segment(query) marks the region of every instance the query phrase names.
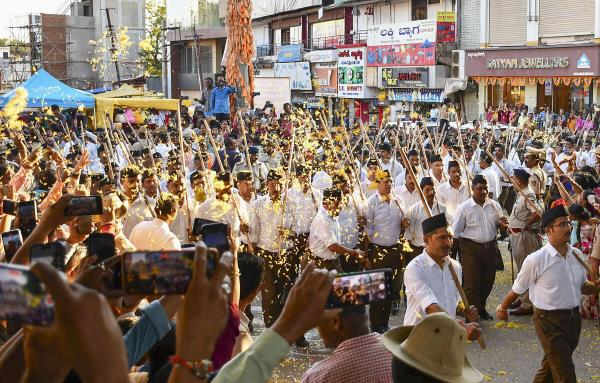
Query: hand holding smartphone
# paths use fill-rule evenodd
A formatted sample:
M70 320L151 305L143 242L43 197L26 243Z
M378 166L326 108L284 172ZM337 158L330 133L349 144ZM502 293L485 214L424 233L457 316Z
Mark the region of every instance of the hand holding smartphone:
M30 252L30 264L32 265L38 262L42 262L50 264L59 271L65 272L65 261L67 249L63 243L59 241L42 244L36 244L31 247Z
M46 292L43 284L27 267L9 264L0 264L0 320L13 320L22 322L28 324L44 326L50 325L54 318L54 304L50 297Z
M98 215L103 213L102 196L76 196L71 198L68 202L64 212L65 216L75 216L94 215Z
M23 245L23 241L20 229L16 229L6 232L2 233L2 243L4 248L5 258L6 263L10 263L19 248Z
M392 299L392 269L378 269L361 272L342 274L335 278L333 283L332 290L327 302L327 307L332 308L356 305L366 305L375 302L388 300Z
M26 237L33 231L37 224L37 204L35 200L31 200L29 201L23 201L18 204L18 214L17 214L19 221L20 229L24 237Z

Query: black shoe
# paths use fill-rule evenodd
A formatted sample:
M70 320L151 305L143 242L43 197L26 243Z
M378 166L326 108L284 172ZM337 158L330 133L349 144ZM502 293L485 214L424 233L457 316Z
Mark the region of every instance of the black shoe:
M494 319L485 309L481 309L483 310L479 310L479 317L484 320L491 321Z
M302 337L295 341L295 346L298 348L307 348L311 345L309 343L303 335Z
M399 310L399 302L397 301L393 301L391 308L391 315L394 316L398 314Z

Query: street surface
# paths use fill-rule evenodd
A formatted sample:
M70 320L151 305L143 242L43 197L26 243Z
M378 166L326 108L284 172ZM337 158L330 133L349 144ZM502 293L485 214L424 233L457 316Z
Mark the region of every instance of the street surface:
M537 338L531 317L510 317L508 324L495 321L481 321L485 342L488 348L481 350L477 342L471 342L468 346L468 357L472 365L485 375L484 382L531 382L541 362L543 354ZM306 335L310 343L310 349L299 349L292 347L289 355L274 372L272 382L300 382L303 373L315 363L321 360L331 353L331 349L325 349L316 330L312 330ZM600 338L598 329L592 321L584 319L579 345L573 357L579 382L600 382ZM505 270L496 274L496 282L488 303L488 311L492 314L506 292L511 288L511 278L510 259L506 242L499 242L505 263ZM256 300L252 307L254 315L255 335L259 334L263 328L260 300ZM390 320L390 327L401 326L406 306L402 303L400 312Z

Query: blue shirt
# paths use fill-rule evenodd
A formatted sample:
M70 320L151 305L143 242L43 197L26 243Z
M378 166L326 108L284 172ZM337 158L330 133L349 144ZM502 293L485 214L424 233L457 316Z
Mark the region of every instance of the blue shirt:
M129 331L125 334L124 339L128 360L128 367L132 368L154 344L164 337L171 329L169 319L160 302L154 301L143 309L144 314L140 318Z
M216 87L212 89L210 103L210 112L213 114L221 113L226 114L230 114L229 101L229 94L235 93L236 89L231 86L223 86L222 88Z

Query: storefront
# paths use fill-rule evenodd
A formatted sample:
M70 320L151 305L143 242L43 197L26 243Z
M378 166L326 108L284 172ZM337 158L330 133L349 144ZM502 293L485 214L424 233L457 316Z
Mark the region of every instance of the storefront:
M594 102L600 67L600 45L568 45L570 46L532 47L505 49L485 49L466 51L465 74L479 83L480 114L484 113L486 105L497 106L506 104L527 105L531 111L548 106L555 112L560 110L582 112L589 109Z

